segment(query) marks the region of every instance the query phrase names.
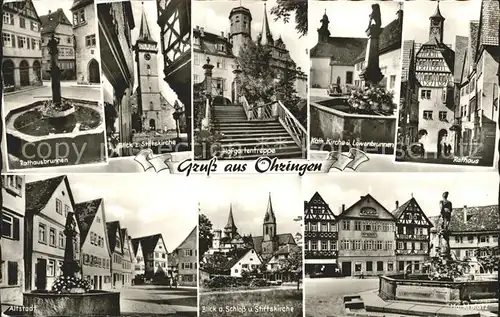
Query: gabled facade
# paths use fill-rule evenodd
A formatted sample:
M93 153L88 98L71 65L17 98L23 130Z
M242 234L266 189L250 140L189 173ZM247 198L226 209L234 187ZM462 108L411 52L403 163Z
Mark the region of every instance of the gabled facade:
M74 214L74 201L69 182L67 176L59 176L34 182L26 183L26 212L24 228L25 282L25 290L50 290L57 275L61 275L61 266L63 262L66 243L66 238L63 232L65 228L67 217L73 217L76 224L77 220ZM78 233L72 240L75 257L80 258L80 238L78 225L75 229Z
M177 277L178 285L196 286L197 284L198 257L197 250L197 227L195 227L186 238L172 253L172 257L175 258L175 262L177 262Z
M133 251L130 237L126 228L122 228L121 231L122 242L123 248L123 252L122 271L124 283L125 285L130 286L135 275L134 259L132 255Z
M41 21L31 0L25 1L5 2L2 7L3 15L2 41L3 47L2 70L4 91L9 91L23 87L30 86L37 86L42 84L41 78L42 62L42 54Z
M107 229L103 199L97 199L76 204L74 208L77 221L80 232L82 275L90 281L94 290L107 290L112 288L111 279L111 252L107 235Z
M135 259L134 262L134 274L135 276L140 275L144 275L145 273L145 266L143 253L141 244L139 239L131 239L131 243L133 251L133 255Z
M430 17L429 36L428 42L422 44L416 55L415 75L421 86L419 90L419 122L418 126L420 141L424 147L426 153L434 153L439 159L454 152L454 129L451 129L454 122L454 75L453 77L455 53L449 46L443 43L443 36L445 19L441 14L438 1L435 13Z
M339 265L343 275L376 275L394 272L396 259L394 249L395 233L395 216L369 194L367 194L346 210L343 204L341 213L337 218L339 234Z
M24 255L22 251L24 246L24 234L23 236L26 197L25 188L26 190L25 177L20 175L1 175L2 187L2 225L0 250L2 257L0 265L0 297L3 303L16 302L21 302L22 298L24 278Z
M337 266L338 246L337 244L338 238L337 226L334 214L328 205L317 191L309 201L304 201L304 224L305 242L304 246L305 252L305 271L307 275L315 272L321 270L327 275L333 273Z
M125 276L123 273L123 260L124 254L123 245L123 241L121 229L119 221L112 222L106 222L107 228L108 237L111 253L111 280L113 288L120 288L126 286ZM130 284L131 280L126 283Z
M74 0L71 9L73 16L73 31L77 45L75 50L76 70L76 79L78 84L101 84L100 75L101 71L100 64L100 53L97 44L97 31L98 29L97 16L95 11L94 0Z
M417 202L415 198L412 198L400 206L396 200L396 208L393 212L396 219L396 249L397 271L404 272L410 267L412 272L420 272L423 268L423 263L429 258L430 242L430 231L433 226L432 222L429 220Z
M58 47L58 65L61 71L61 79L66 80L74 80L76 77L75 70L75 51L76 43L73 32L73 25L65 14L62 8L58 8L54 13L50 9L47 15L40 16L41 23L42 27L41 30L43 49L42 47L43 71L43 77L46 81L50 79L49 69L50 71L51 58L47 44L49 39L53 36L60 39Z
M144 263L144 277L148 280L152 280L155 278L155 274L163 273L163 276L166 277L168 272L168 251L161 234L154 234L156 235L147 236L133 239L133 245L140 245L141 253L137 252L136 260L140 270L142 267L142 263Z

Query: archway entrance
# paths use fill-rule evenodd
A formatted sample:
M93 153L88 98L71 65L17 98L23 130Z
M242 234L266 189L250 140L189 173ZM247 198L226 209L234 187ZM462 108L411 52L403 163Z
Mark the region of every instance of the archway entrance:
M438 139L437 145L437 149L438 157L441 157L445 155L448 151L448 146L449 146L446 141L446 139L448 135L448 133L446 129L442 129L438 131L438 136L437 141Z
M14 63L10 60L4 60L2 64L2 72L3 76L4 86L14 86L15 82L14 81Z
M34 77L36 82L40 82L41 78L41 66L39 61L34 61L33 64L33 69Z
M89 83L100 83L100 76L99 63L94 59L92 59L89 63L88 69L89 75Z
M26 60L22 60L19 67L20 75L20 85L23 86L28 86L30 85L29 70L29 64Z
M149 126L150 130L154 130L152 131L156 130L156 124L154 119L150 119L149 122Z

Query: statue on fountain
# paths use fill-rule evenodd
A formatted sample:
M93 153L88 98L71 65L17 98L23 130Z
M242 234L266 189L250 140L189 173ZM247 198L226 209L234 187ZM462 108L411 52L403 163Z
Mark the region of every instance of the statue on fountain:
M445 231L448 231L451 218L452 207L452 203L448 200L449 193L445 191L442 195L443 198L440 202L440 215L442 219L441 225L441 229Z
M369 21L366 33L369 39L366 52L365 61L365 67L359 76L364 81L366 86L369 87L377 86L384 76L381 71L379 64L379 43L380 39L379 38L382 31L381 22L381 13L379 4L372 4L372 12L369 16Z
M61 91L61 87L60 83L61 79L61 71L58 65L58 52L59 54L58 46L60 42L60 39L55 37L53 33L47 43L48 50L51 58L50 63L50 68L49 72L51 76L51 81L52 101L47 104L43 112L44 115L50 118L55 119L63 119L67 117L75 112L74 106L66 102L62 102Z

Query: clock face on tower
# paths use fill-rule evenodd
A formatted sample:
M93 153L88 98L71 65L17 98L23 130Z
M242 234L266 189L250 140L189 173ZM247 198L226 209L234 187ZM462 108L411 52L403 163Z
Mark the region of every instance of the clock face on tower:
M440 25L440 21L436 20L432 20L432 25L435 26L439 26Z
M146 60L150 60L151 59L151 55L148 53L147 52L144 56L145 61Z

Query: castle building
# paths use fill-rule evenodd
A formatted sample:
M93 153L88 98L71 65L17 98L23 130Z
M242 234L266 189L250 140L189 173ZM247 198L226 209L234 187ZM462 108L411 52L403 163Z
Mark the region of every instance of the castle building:
M75 49L77 43L76 43L73 32L73 26L61 7L54 12L49 10L47 15L40 16L41 24L42 45L43 73L42 75L44 79L49 80L50 78L50 71L51 58L47 44L51 36L59 38L58 53L58 65L61 71L61 79L66 80L70 79L72 80L76 78Z
M76 65L76 79L78 84L100 84L101 82L100 56L97 45L97 36L96 32L98 27L94 5L94 0L74 0L71 9L73 16L73 23L74 41L76 41L75 55Z
M454 79L453 75L455 52L447 45L443 43L443 39L445 18L441 14L438 1L435 13L429 19L429 40L421 45L416 54L415 72L416 78L420 84L419 93L419 112L418 135L426 153L435 153L438 157L442 157L447 153L453 153L454 149L454 129L452 129L454 118Z
M21 302L24 289L24 253L19 251L24 248L24 235L23 233L26 198L25 193L25 180L24 176L16 175L1 175L2 187L2 226L0 251L2 255L0 266L0 271L2 278L0 281L0 297L3 303L16 302Z
M41 31L41 21L31 0L26 1L7 2L2 5L3 16L2 42L3 46L2 71L4 91L8 91L34 85L41 85L42 54Z
M498 61L496 57L500 54L498 29L500 10L498 2L493 0L482 0L479 21L470 21L468 40L464 56L457 75L459 83L457 91L459 95L459 101L457 105L456 116L457 120L456 125L457 130L455 144L455 154L462 156L481 157L488 165L493 162L495 147L496 130L499 114L499 85L497 73Z
M201 83L204 78L204 71L203 66L207 58L213 61L214 67L212 71L212 94L221 96L236 104L238 94L236 90L235 76L237 65L237 59L241 49L245 47L247 42L254 40L259 41L261 45L266 45L271 51L271 66L276 72L277 80L289 74L293 73L295 77L295 88L299 96L306 99L307 91L307 76L293 61L287 48L281 37L274 39L270 28L265 3L264 6L264 18L262 22L262 32L254 39L252 35L252 24L253 18L249 9L241 6L233 8L229 14L230 32L226 35L222 30L219 35L205 31L204 27L197 26L193 31L193 83Z
M175 127L173 115L173 108L166 103L162 101L159 82L159 72L160 68L158 64L158 44L152 37L143 7L139 35L133 48L135 55L135 60L137 67L138 81L137 94L138 112L141 117L141 126L136 128L137 131L166 131Z
M111 289L111 251L109 245L109 241L107 237L107 230L105 217L104 204L102 199L97 199L79 203L74 206L75 214L80 232L82 275L89 280L94 290L107 290Z
M66 238L64 231L68 217L73 217L75 222L78 223L73 209L75 204L70 185L66 175L26 183L26 211L24 225L24 240L25 290L50 290L56 278L62 274L61 267L63 263L66 243ZM74 228L78 233L72 242L75 257L80 260L80 232L78 226Z
M97 4L97 13L99 24L99 34L100 54L102 62L102 71L103 75L102 82L103 98L106 108L112 113L116 113L114 121L109 117L106 118L106 132L108 136L108 147L112 147L112 143L109 140L117 136L119 143L128 143L132 142L132 124L133 112L131 99L133 91L134 81L134 63L132 51L133 46L131 36L131 30L135 28L135 23L130 1L122 1L124 2L101 3ZM130 155L130 149L126 148L122 148L118 150L120 156Z
M418 272L422 271L424 262L429 259L430 245L430 232L433 225L423 211L414 197L413 197L400 206L398 201L396 201L393 213L396 219L396 246L395 246L397 266L397 271L404 272L409 268L413 272Z
M321 272L326 275L334 275L337 271L338 265L337 261L338 253L338 230L335 215L328 205L317 191L309 201L304 201L304 227L305 241L304 245L305 255L305 273L309 275L314 273Z

